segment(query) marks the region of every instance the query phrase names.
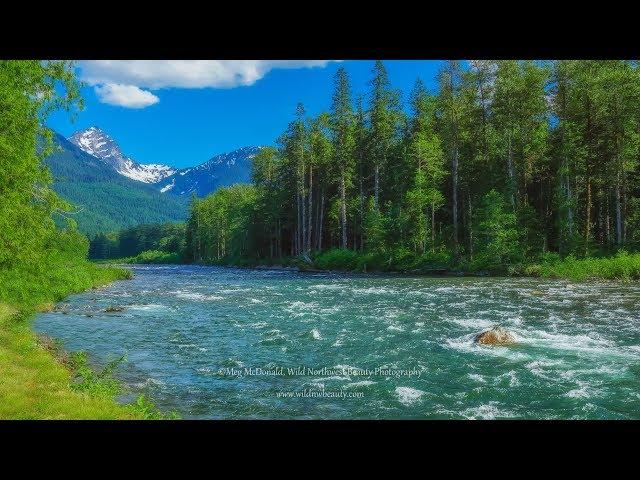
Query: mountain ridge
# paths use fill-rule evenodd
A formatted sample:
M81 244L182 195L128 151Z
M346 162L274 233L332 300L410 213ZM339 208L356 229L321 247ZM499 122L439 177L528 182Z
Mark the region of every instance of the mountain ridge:
M183 221L187 217L188 203L187 199L173 196L168 197L146 183L134 180L117 172L113 167L100 159L87 153L61 135L55 132L53 139L57 149L44 160L54 179L52 187L58 194L76 207L74 212L64 215L75 220L81 232L90 235L102 232L106 233L142 223L159 223Z
M180 169L160 164L142 164L125 155L116 141L96 125L76 132L69 139L54 131L54 141L58 148L45 160L54 178L53 188L57 193L76 207L76 211L66 216L76 220L80 231L89 235L105 233L140 224L186 221L189 200L192 194L203 197L221 187L239 183L249 183L251 174L251 159L262 147L242 147L231 152L216 154L201 164Z
M197 165L183 168L176 168L162 164L141 164L129 157L125 156L117 142L96 125L73 133L67 140L85 152L101 160L112 168L119 174L137 181L145 183L155 188L161 193L168 193L178 196L195 194L200 197L205 196L220 187L229 186L235 183L250 183L251 169L251 158L261 150L262 146L249 146L241 147L230 152L220 153Z

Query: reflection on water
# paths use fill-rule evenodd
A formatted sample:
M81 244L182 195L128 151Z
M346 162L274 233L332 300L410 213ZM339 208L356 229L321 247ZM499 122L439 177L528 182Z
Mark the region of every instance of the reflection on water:
M640 418L640 286L608 283L587 284L531 279L483 278L433 278L316 274L190 266L136 266L134 279L68 298L69 314L50 313L38 315L34 328L61 339L68 350L85 350L98 365L127 352L127 361L118 374L134 393L147 393L163 410L176 410L186 418ZM515 334L519 343L509 347L483 347L472 344L475 334L498 323ZM126 307L122 312L104 313L110 305Z

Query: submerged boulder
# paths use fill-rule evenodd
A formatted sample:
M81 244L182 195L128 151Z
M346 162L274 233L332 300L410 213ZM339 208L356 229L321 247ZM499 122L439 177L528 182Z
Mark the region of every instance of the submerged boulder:
M124 311L124 307L118 306L110 306L105 309L106 314L107 313L120 312Z
M475 344L490 345L506 345L511 344L516 342L515 336L513 334L499 326L495 326L489 330L483 332L477 335L474 340Z

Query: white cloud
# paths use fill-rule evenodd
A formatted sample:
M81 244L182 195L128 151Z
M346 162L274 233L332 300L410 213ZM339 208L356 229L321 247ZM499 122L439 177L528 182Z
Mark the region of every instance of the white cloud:
M121 106L129 108L144 108L159 102L159 98L150 92L141 89L133 85L127 85L115 83L105 83L107 84L95 86L95 90L101 102L107 104Z
M96 87L96 92L110 84L138 89L137 94L149 94L156 99L153 103L158 101L156 96L139 88L155 89L168 88L229 88L252 85L273 69L286 69L324 67L331 60L89 60L80 62L81 78L89 84Z

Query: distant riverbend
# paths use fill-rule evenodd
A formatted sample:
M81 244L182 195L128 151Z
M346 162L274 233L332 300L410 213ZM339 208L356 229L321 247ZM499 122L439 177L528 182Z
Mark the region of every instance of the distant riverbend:
M67 350L85 350L98 366L126 353L126 361L116 373L133 394L145 393L164 411L176 411L184 418L343 419L394 419L398 418L441 419L501 418L556 419L640 418L640 285L601 282L579 283L531 278L481 278L313 273L176 265L134 265L135 279L69 297L64 303L65 314L54 312L39 314L33 328L60 339ZM498 324L514 335L517 343L507 346L475 345L476 334Z

